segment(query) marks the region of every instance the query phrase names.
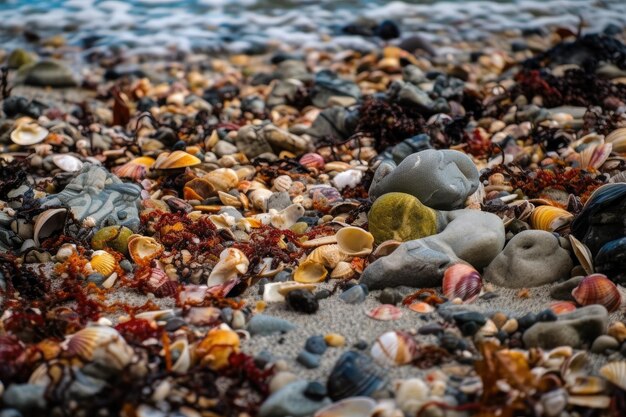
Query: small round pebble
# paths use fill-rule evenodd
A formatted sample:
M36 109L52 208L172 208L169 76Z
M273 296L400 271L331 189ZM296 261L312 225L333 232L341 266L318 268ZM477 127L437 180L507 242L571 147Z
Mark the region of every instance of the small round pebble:
M330 290L326 289L321 289L315 293L315 298L318 300L326 299L332 295Z
M381 293L379 297L379 301L383 304L386 304L395 305L402 301L402 297L399 292L394 289L390 288L385 288Z
M282 271L281 271L274 276L273 282L281 282L290 281L292 278L292 272L290 269L286 269Z
M165 331L172 332L182 327L187 325L186 321L183 319L179 317L174 317L170 319L169 319L164 327Z
M357 304L361 303L366 300L367 294L367 289L362 285L355 285L342 293L339 297L341 299L345 302L349 304Z
M418 333L423 335L427 335L438 334L444 331L444 327L437 323L429 323L423 326L422 326L418 329Z
M363 350L367 349L368 345L368 343L364 340L359 340L353 345L354 347L355 348L359 350Z
M302 312L307 314L311 314L315 313L319 309L319 305L318 301L315 297L311 292L307 290L297 289L297 290L290 291L286 297L287 304L295 311Z
M304 395L310 399L318 401L322 399L327 396L327 391L326 386L317 381L313 381L309 383L304 391Z
M345 337L339 334L335 333L329 333L324 336L324 338L328 346L335 347L340 347L344 346L346 342Z
M615 350L619 349L619 342L614 338L610 336L606 335L601 335L595 339L591 347L591 352L600 354L604 353L608 350Z
M273 361L273 357L271 353L267 350L263 350L257 354L254 358L255 365L262 369L266 367L267 365Z
M517 319L520 328L525 329L526 329L530 327L537 322L537 315L533 313L529 313Z
M312 353L305 350L302 350L298 355L296 359L298 363L299 363L309 369L313 369L319 367L321 359L321 356Z
M305 343L305 350L311 353L320 355L324 354L328 346L323 336L321 335L315 335L308 338Z
M92 273L87 276L87 280L89 283L93 283L100 288L106 279L103 274L97 273Z
M131 272L133 271L133 267L130 261L126 259L125 259L121 261L120 260L119 266L126 272Z
M546 309L537 314L537 321L540 322L548 322L555 321L559 318L558 317L555 312L550 309Z

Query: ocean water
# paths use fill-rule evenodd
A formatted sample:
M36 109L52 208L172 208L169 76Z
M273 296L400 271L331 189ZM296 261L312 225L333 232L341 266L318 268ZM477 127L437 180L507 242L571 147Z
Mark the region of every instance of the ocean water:
M440 44L456 40L470 40L484 38L495 32L530 29L557 25L575 29L582 17L586 32L600 31L609 24L626 27L626 0L544 0L466 1L407 0L403 1L368 0L45 0L0 0L0 45L7 49L29 45L25 34L34 33L43 38L62 33L70 45L88 50L111 48L158 55L176 52L262 52L269 47L338 49L345 48L369 49L381 41L372 38L344 35L340 29L347 24L362 19L378 21L391 18L401 26L403 35L418 33L428 39L438 39Z

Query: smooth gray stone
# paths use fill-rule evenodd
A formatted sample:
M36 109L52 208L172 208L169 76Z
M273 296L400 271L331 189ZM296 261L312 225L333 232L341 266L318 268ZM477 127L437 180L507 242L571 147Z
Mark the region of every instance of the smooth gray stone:
M309 383L305 379L287 384L267 398L259 410L259 417L284 417L288 416L295 417L303 417L312 415L321 408L331 403L330 398L325 398L320 401L315 401L303 395Z
M262 126L255 126L249 125L239 129L235 142L239 151L244 153L249 158L253 158L266 153L278 153L283 150L296 153L302 153L311 149L309 140L291 133L285 130L268 123Z
M575 300L571 293L580 283L583 280L584 276L579 276L568 279L567 281L558 284L551 288L550 293L551 297L558 300L571 301L575 301Z
M432 108L434 102L425 91L421 90L418 86L410 83L404 83L397 93L397 99L402 102L406 102L428 109Z
M442 232L425 238L404 242L391 254L377 260L368 266L363 273L360 282L365 284L371 290L402 286L421 288L440 286L446 268L455 263L466 262L478 269L485 267L501 252L505 242L505 231L501 219L493 214L474 210L464 209L447 212L439 212L440 228Z
M602 335L595 339L591 347L591 352L601 354L609 350L615 350L619 349L620 345L618 341L614 338L608 335Z
M312 125L307 132L311 137L315 138L319 141L327 137L335 137L343 139L347 139L354 131L358 123L359 115L357 110L352 110L339 106L333 106L323 110L315 119Z
M341 300L349 304L357 304L361 303L366 300L367 295L366 291L362 285L355 285L342 293L339 297Z
M238 152L238 150L236 146L226 141L220 140L215 145L212 150L217 156L221 157L227 155L231 155Z
M23 84L34 86L59 88L68 87L76 87L78 83L71 70L62 63L55 61L50 60L46 61L42 61L20 68L18 76L23 79Z
M138 185L124 182L101 166L85 163L83 167L64 189L60 193L46 197L42 205L44 207L62 205L70 207L75 218L80 221L91 216L96 222L96 228L112 225L123 225L134 231L138 231L140 222L138 210L139 206L141 189Z
M15 383L8 386L3 395L2 398L4 405L10 408L14 408L25 413L40 410L44 410L46 407L45 392L47 387L33 384L15 384Z
M304 89L304 85L300 81L293 79L288 79L286 80L278 80L274 85L267 99L267 106L270 107L287 104L294 101L300 88Z
M218 214L222 214L225 213L235 218L235 220L239 220L243 218L243 216L235 207L229 206L223 206L218 212Z
M414 65L408 65L403 68L402 73L403 81L417 85L426 81L427 81L427 78L422 70L418 67Z
M590 344L598 337L606 333L608 328L608 313L605 307L598 305L592 305L580 308L570 313L559 315L558 320L550 322L538 322L525 331L523 338L524 343L526 347L539 347L545 349L549 349L561 346L570 346L574 348L581 348L586 344Z
M378 167L369 190L370 196L373 200L386 193L393 192L401 192L413 195L425 205L432 208L443 210L451 210L463 207L466 199L477 190L479 182L479 174L474 164L468 156L460 152L451 150L439 150L427 149L408 156L397 166L391 161L385 161Z
M332 97L351 97L357 100L359 100L361 96L361 91L357 84L349 80L343 79L338 76L329 70L322 70L315 75L315 82L311 94L313 106L314 105L319 108L324 108L328 107L329 101Z
M484 279L497 285L509 288L534 287L552 283L567 278L573 265L569 252L560 246L558 238L546 231L538 230L527 230L519 233L511 239L503 250L484 271Z
M268 200L267 205L268 210L273 209L280 211L292 205L292 202L288 192L282 191L284 192L275 192L270 196Z
M247 326L247 330L253 335L268 335L280 332L286 332L294 329L297 327L292 323L290 321L267 315L261 314L257 314L251 318Z

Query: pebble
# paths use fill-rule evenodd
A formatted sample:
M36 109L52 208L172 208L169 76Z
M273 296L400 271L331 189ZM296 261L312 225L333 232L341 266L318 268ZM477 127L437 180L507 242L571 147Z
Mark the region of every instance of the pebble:
M274 277L273 282L284 282L289 281L292 279L293 273L294 272L289 269L285 269L285 270L278 272Z
M537 321L540 322L546 322L555 321L559 318L558 317L556 313L550 309L547 309L542 311L537 314Z
M474 335L487 321L486 317L482 314L477 312L469 311L471 312L466 312L454 314L453 318L459 328L464 335L469 336Z
M507 315L502 312L498 312L491 316L491 319L499 330L500 330L507 321L508 320Z
M283 417L287 416L296 417L303 417L312 415L319 409L331 403L327 397L321 400L312 400L304 394L310 382L302 380L289 383L273 393L264 401L259 410L259 417Z
M355 285L342 293L339 297L340 299L349 304L357 304L362 303L366 298L368 292L364 285Z
M441 333L444 331L444 327L438 323L429 323L423 326L422 326L418 329L418 333L424 335L436 335Z
M15 409L5 409L1 411L0 412L0 417L22 417L22 413Z
M324 338L324 336L320 335L315 335L308 338L307 339L304 347L308 352L319 355L323 355L327 349L328 346Z
M133 271L133 266L130 261L129 261L125 259L121 261L120 261L119 265L125 272L129 272L129 273Z
M299 380L298 376L291 372L287 371L279 371L274 374L270 381L269 386L270 393L273 393L279 390L283 387L295 381Z
M585 276L576 276L565 281L557 284L550 289L550 293L551 297L558 300L569 301L575 301L571 293L573 289L577 287Z
M324 339L327 345L333 347L341 347L345 346L346 341L345 337L339 334L335 333L329 333L324 336Z
M183 319L179 317L175 317L168 319L164 328L166 331L171 332L175 331L182 327L187 325L187 322Z
M365 340L359 340L353 345L354 347L355 348L359 350L363 350L367 349L369 345L368 344Z
M293 310L304 313L309 314L314 314L319 308L319 304L317 299L310 291L301 289L295 289L297 290L290 291L285 298L287 303Z
M311 381L307 386L304 392L304 394L306 397L316 401L319 401L323 399L327 396L327 391L326 386L316 381Z
M298 363L309 369L313 369L319 367L321 360L321 356L310 352L303 349L298 355L296 359Z
M535 324L538 320L537 319L537 315L534 313L527 313L527 314L517 319L518 326L522 329L526 329L530 327Z
M518 330L519 326L517 319L512 318L508 320L501 326L501 330L507 333L508 334L512 334L514 333Z
M42 412L46 407L45 391L46 387L41 385L13 383L7 387L2 398L5 406L16 409L23 413L28 414Z
M591 348L591 352L600 354L604 353L608 350L618 350L621 344L614 338L608 335L601 335L594 340Z
M400 293L396 290L392 288L386 288L380 293L379 298L380 303L383 304L396 305L402 301L402 297Z
M250 319L247 326L247 330L253 335L269 335L275 333L280 333L287 332L296 328L295 325L287 320L262 314L257 314Z
M106 277L105 276L99 273L92 273L87 276L87 280L89 283L93 283L100 288L106 279Z
M318 300L320 300L328 298L332 295L331 291L327 289L321 289L315 293L315 298Z

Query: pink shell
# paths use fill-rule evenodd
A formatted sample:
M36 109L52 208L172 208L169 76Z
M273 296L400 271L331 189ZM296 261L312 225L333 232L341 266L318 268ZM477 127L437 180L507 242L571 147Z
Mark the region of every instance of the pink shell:
M146 291L153 293L156 297L160 298L174 295L177 291L178 283L170 280L165 271L159 268L147 267L148 268L143 268L135 275L135 279L141 281Z
M302 156L299 161L300 164L308 168L313 168L322 169L325 164L324 158L320 155L316 153L307 153Z
M387 321L399 319L402 315L401 309L393 305L389 304L384 304L374 308L366 313L368 317L377 320L383 321Z
M558 302L555 302L550 305L550 309L557 315L571 312L577 309L576 305L572 302L568 301L562 301Z
M409 304L408 308L413 311L420 313L429 313L434 311L435 309L433 306L425 302L419 301Z
M572 292L572 295L576 302L584 306L588 305L597 304L603 305L610 312L617 310L621 305L621 295L616 285L603 274L593 274L584 278Z
M478 297L482 288L482 280L479 273L474 268L469 265L463 264L455 264L446 269L442 284L442 291L445 297L450 299L459 298L467 302L472 302Z

